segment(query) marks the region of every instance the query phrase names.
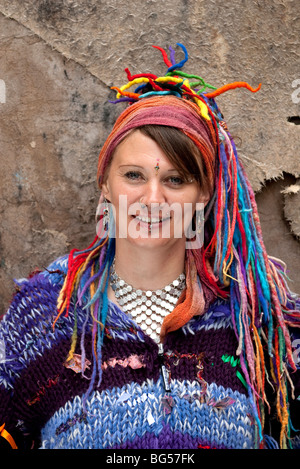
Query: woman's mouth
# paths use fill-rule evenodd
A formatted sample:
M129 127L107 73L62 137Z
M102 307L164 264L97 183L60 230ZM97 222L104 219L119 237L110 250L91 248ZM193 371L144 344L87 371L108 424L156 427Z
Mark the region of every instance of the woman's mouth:
M170 220L170 216L161 217L151 216L152 217L146 216L136 215L135 217L133 214L133 218L139 223L141 227L147 227L147 229L151 231L151 230L155 228L159 228L161 226L166 222Z

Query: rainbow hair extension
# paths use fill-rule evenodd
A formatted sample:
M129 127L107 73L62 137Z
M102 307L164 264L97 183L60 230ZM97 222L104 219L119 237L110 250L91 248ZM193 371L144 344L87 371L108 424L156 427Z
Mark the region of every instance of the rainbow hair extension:
M286 385L289 378L286 364L294 372L296 368L292 355L291 341L287 325L299 326L299 298L296 302L297 314L292 313L293 295L283 280L282 272L267 255L263 241L257 208L253 191L237 154L233 139L221 121L221 114L219 114L219 129L223 137L220 141L220 156L221 162L219 175L222 179L222 184L217 185L215 218L212 223L216 229L212 241L214 245L214 273L224 285L229 283L232 320L239 343L237 353L240 357L242 368L256 409L255 414L261 441L264 416L263 402L269 407L265 392L266 370L266 360L263 350L267 346L271 370L278 371L272 373L273 383L277 389L277 413L282 426L280 438L281 447L286 447L289 422ZM275 347L279 335L285 347ZM293 314L294 322L287 321L287 311ZM222 220L219 219L221 210ZM217 109L215 102L213 107Z
M254 193L237 153L235 144L215 100L222 93L242 87L256 93L261 85L254 89L245 82L239 81L217 88L207 83L198 75L185 73L181 70L188 60L187 49L178 43L185 57L176 62L175 49L169 48L170 58L165 50L157 46L153 46L161 52L167 71L163 77L150 73L132 75L126 68L128 83L115 89L117 93L115 103L128 103L127 109L122 113L101 152L100 177L109 165L113 147L126 135L123 126L136 115L152 113L154 124L157 115L153 109L161 105L163 109L177 108L182 118L189 114L191 121L196 121L198 130L192 131L180 121L176 126L193 140L200 150L213 187L211 198L205 213L205 241L202 249L193 249L187 256L189 262L193 262L201 282L216 297L228 299L230 303L232 322L238 343L237 351L254 414L261 447L264 437L265 408L270 410L266 389L267 383L271 383L277 394L276 409L281 426L280 445L287 448L290 425L288 398L288 383L292 388L290 374L296 367L292 352L290 333L288 327L300 327L300 302L298 297L289 290L283 263L268 256L264 245ZM92 345L93 367L88 394L92 389L98 375L98 386L101 381L101 351L104 338L108 306L107 292L109 272L115 253L115 241L108 233L97 237L85 251L70 251L68 272L58 300L58 314L56 320L63 314L67 315L72 302L85 308L87 317L81 337L82 374L85 356L84 341L89 318L92 318ZM69 359L71 358L78 338L75 324ZM196 302L189 298L187 305L194 308Z

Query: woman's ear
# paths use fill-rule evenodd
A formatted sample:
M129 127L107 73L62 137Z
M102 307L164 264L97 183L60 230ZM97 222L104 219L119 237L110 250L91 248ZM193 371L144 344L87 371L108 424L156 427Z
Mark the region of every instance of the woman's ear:
M201 192L200 197L199 195L198 203L200 203L204 204L204 208L206 206L210 199L210 196L208 192Z
M107 179L102 185L101 188L101 192L105 198L105 199L109 201L110 199L110 193L108 181Z

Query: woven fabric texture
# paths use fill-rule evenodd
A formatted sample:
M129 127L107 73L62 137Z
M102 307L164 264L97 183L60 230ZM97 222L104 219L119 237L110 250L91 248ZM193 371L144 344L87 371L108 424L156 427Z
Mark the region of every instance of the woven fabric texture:
M76 347L73 363L66 363L74 326L74 308L72 304L68 317L62 316L53 330L52 326L56 311L57 296L62 284L68 258L60 258L46 271L21 281L11 306L0 325L0 340L4 345L5 355L0 364L0 423L5 421L5 428L14 438L18 447L63 448L141 448L145 449L250 448L259 447L258 436L247 391L235 352L237 344L231 322L229 306L224 301L216 302L202 317L196 316L182 328L167 335L164 343L163 358L159 354L158 346L135 325L133 321L114 304L110 302L103 347L101 384L96 381L93 391L87 394L92 372L89 341L92 319L79 307L76 314L78 332L85 328L86 356L82 356L79 342ZM167 390L161 371L161 364L164 365L170 390Z

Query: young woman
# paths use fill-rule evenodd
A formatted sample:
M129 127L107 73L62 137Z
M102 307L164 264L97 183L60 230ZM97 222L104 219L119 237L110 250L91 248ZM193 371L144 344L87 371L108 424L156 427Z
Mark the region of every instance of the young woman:
M163 77L147 74L132 77L128 71L129 84L118 90L118 101L128 100L130 104L121 114L101 151L97 175L101 193L98 211L97 237L86 251L75 251L56 261L45 271L22 283L0 328L0 339L5 347L5 360L1 363L0 386L0 427L3 443L15 447L68 448L200 449L205 448L258 448L297 447L296 416L299 391L299 374L297 370L297 338L295 331L299 324L299 298L288 290L281 262L268 257L263 244L254 195L237 155L234 143L214 99L221 90L206 92L208 85L199 77L185 75L180 70L185 60L177 64L163 53L169 72ZM128 86L139 85L134 93L127 91ZM229 88L249 85L237 82ZM205 88L197 91L200 82Z

